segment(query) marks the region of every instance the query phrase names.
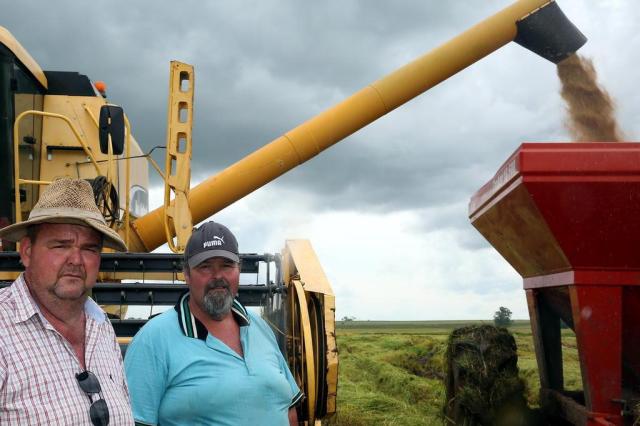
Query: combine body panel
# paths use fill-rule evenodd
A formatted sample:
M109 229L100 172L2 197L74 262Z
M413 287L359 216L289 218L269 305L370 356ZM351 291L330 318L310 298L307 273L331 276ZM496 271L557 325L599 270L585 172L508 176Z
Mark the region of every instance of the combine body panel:
M111 214L112 226L123 235L131 253L103 255L101 281L94 289L93 298L102 305L116 305L109 310L117 333L124 345L145 321L124 318L127 305L173 305L184 288L180 254L149 254L166 242L179 253L190 233L191 227L295 167L511 41L515 41L555 63L576 51L586 40L564 16L553 0L520 0L457 37L385 77L369 85L342 102L288 132L194 188L189 188L193 83L193 71L187 64L171 63L177 74L170 85L167 162L164 174L132 137L127 119L124 149L117 141L122 139L113 120L124 113L115 106L110 106L87 77L76 73L44 72L5 28L0 28L0 113L18 121L14 131L13 122L0 122L0 214L0 228L27 216L39 196L39 186L62 174L92 179L104 212ZM281 255L243 254L242 273L256 275L256 284L240 286L239 298L245 305L262 307L264 316L269 320L295 376L308 399L299 409L299 419L310 424L336 412L337 372L338 361L335 334L335 296L309 241L288 241ZM148 213L148 160L166 181L164 205ZM14 246L8 245L0 255L0 277L9 283L21 268ZM186 79L189 83L186 91L181 84ZM186 119L177 119L186 110ZM113 121L102 121L103 115Z

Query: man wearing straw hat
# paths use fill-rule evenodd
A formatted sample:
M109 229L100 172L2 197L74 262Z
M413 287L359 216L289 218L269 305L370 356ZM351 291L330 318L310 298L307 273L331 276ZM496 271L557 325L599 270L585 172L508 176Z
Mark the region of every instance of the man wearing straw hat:
M87 296L98 276L101 249L105 247L126 252L126 245L114 230L108 227L94 200L93 192L88 182L80 179L60 178L46 188L26 221L11 225L0 230L0 238L20 243L19 252L25 271L7 288L0 290L0 424L113 425L133 425L128 392L122 366L122 359L113 328L102 309Z

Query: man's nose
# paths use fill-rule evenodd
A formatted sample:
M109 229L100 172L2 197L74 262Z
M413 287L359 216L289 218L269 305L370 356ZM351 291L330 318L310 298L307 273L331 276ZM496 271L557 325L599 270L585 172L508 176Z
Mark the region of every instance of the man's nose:
M218 279L222 278L223 274L223 268L217 266L212 268L212 275L214 279Z
M68 263L77 265L82 264L82 256L81 249L77 247L71 247L69 255L67 259Z

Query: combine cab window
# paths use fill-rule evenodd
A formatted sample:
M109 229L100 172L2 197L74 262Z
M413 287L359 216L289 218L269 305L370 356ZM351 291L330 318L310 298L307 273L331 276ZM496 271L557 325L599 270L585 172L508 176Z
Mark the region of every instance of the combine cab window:
M10 120L0 120L0 228L15 221L13 189L14 178L13 127L15 118L24 111L33 109L38 110L43 110L44 90L37 81L21 64L5 46L0 45L0 117L10 117ZM19 155L21 177L27 179L39 179L39 170L42 123L41 117L30 116L24 119L21 123L19 129L20 150ZM37 196L37 188L23 186L21 209L26 212L30 210Z

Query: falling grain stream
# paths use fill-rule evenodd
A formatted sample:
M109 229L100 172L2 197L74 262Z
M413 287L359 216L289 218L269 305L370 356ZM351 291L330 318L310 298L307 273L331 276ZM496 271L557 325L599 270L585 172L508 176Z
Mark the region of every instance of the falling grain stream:
M566 59L558 64L557 72L562 84L561 95L566 102L568 115L566 125L574 141L606 142L623 141L624 136L619 127L615 117L615 104L606 90L598 84L596 70L591 60L575 54Z

